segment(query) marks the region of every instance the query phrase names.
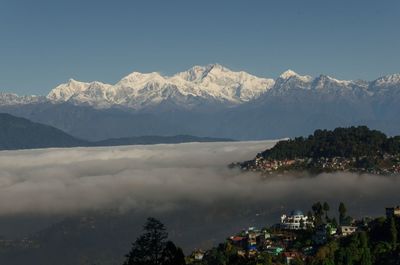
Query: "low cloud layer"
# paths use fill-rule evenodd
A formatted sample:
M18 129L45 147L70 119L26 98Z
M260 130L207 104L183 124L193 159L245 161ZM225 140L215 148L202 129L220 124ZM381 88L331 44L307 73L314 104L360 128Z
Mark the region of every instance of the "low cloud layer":
M121 147L56 149L0 152L0 215L34 214L67 214L95 210L142 210L160 212L171 211L193 205L204 207L219 205L227 208L247 204L257 205L265 210L271 207L284 209L298 207L304 207L316 200L327 200L333 203L345 201L359 214L375 214L380 212L385 205L400 204L399 182L398 178L350 174L323 174L317 177L293 176L278 176L263 178L254 173L244 173L226 168L230 162L250 159L257 153L275 144L271 141L255 142L215 143L196 143L172 145L137 146Z

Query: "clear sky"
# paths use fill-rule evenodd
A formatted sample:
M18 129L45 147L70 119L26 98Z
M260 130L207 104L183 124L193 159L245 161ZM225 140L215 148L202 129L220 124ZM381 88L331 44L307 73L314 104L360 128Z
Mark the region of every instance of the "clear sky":
M113 84L131 71L156 71L169 75L196 65L204 65L217 62L234 70L244 70L256 75L275 78L283 71L290 68L302 74L318 75L322 73L345 79L364 79L371 80L388 73L400 72L400 0L275 0L126 0L0 0L0 91L14 92L20 94L45 94L53 87L72 78L84 81L97 80Z

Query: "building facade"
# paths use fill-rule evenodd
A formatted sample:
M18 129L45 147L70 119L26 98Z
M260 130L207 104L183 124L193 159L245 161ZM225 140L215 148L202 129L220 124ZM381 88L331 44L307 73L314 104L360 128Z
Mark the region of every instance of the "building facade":
M303 212L299 210L293 210L289 215L283 214L281 217L281 222L280 224L282 229L297 230L302 229L306 229L308 225L312 225L312 220L309 220L309 218L303 214Z

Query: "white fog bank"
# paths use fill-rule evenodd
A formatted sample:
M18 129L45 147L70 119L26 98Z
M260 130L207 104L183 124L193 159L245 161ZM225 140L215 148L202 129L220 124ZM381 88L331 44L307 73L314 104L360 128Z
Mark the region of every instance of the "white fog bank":
M109 147L97 148L48 149L20 151L0 151L0 215L24 214L28 213L43 214L77 213L89 210L138 210L169 211L195 204L205 206L209 205L234 206L236 202L256 203L262 205L291 205L296 206L300 204L308 205L314 200L342 200L351 203L363 201L364 209L366 204L391 204L400 201L398 178L350 174L324 174L317 177L302 177L290 176L262 179L258 174L241 172L226 168L229 163L253 158L259 152L274 145L274 141L257 141L253 142L197 143L165 145Z

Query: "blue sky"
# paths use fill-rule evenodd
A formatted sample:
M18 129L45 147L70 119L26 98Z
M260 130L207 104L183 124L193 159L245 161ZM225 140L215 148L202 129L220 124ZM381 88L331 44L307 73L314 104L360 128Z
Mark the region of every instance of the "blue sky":
M111 1L95 0L0 0L0 90L22 94L45 94L56 85L72 78L85 81L97 80L113 84L131 71L157 71L169 75L193 66L218 62L234 70L244 70L259 76L276 77L283 71L290 68L302 74L318 75L322 73L345 79L364 79L371 80L388 73L400 72L400 0L368 1L334 0L278 0L274 1L260 0L158 0L115 0Z

